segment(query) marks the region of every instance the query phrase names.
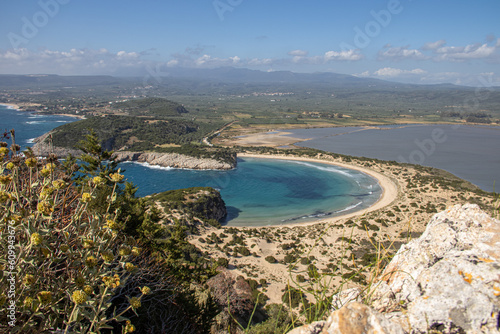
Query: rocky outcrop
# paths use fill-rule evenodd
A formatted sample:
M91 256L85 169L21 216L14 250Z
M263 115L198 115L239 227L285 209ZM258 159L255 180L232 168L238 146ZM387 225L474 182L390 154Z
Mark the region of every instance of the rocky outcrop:
M327 321L315 323L314 330L307 331L305 326L294 330L290 333L427 333L433 331L448 333L500 333L500 221L492 218L475 205L468 204L463 206L455 206L434 216L421 237L402 246L390 263L385 269L373 291L371 308L356 302L347 302L356 298L351 291L335 299L337 307L344 300L348 303L332 313ZM352 319L356 320L347 326Z
M113 155L118 162L129 161L134 161L147 163L151 165L165 167L206 170L209 169L224 170L236 168L236 156L231 163L214 159L205 158L201 158L175 153L141 152L118 151ZM53 146L50 139L50 132L35 139L32 149L36 156L45 157L52 153L59 157L66 157L69 153L76 157L84 153L80 150Z
M65 157L70 154L74 156L78 156L84 153L80 150L60 147L56 147L52 144L51 135L51 131L35 139L34 140L34 144L31 148L35 155L41 157L46 157L50 154L54 154L59 157Z
M176 168L197 169L215 169L222 170L231 169L236 166L236 158L234 163L230 163L213 159L204 158L200 158L174 153L141 152L133 152L122 151L118 152L115 152L114 155L118 161L131 161L144 162L153 165Z

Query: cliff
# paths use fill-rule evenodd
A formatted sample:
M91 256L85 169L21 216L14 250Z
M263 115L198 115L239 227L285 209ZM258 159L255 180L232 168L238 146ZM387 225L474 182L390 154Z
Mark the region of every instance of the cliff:
M209 225L220 227L220 223L224 220L227 215L227 209L224 201L218 191L210 187L194 187L167 191L151 195L147 197L150 202L154 204L163 211L163 218L173 217L178 218L182 216L191 218L195 216L199 220ZM193 219L187 219L186 224L193 224Z
M334 333L500 333L500 221L490 217L476 205L467 204L462 206L458 205L435 215L429 223L424 233L418 238L402 246L386 268L376 284L362 294L360 289L345 290L342 294L334 296L333 311L326 321L320 321L293 330L288 334ZM367 306L359 301L370 301L371 307Z
M175 153L141 152L118 151L113 155L118 162L129 161L145 162L151 165L155 165L165 167L193 169L213 169L224 170L231 169L236 167L236 156L229 162L207 158L201 158ZM51 133L48 133L35 139L32 149L36 156L47 156L52 153L59 157L65 157L69 154L76 156L82 155L82 151L75 149L60 147L54 147L51 142L50 137Z
M214 159L205 158L201 158L175 153L142 152L136 152L121 151L113 153L118 162L125 161L131 161L144 162L153 165L176 168L197 169L215 169L224 170L236 167L236 159L231 163Z

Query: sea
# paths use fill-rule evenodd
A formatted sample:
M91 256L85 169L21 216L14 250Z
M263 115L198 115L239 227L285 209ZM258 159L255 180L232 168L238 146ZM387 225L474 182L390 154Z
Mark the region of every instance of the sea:
M447 171L478 186L485 191L491 192L500 190L500 127L494 126L438 124L434 125L408 124L372 127L345 127L287 130L290 137L301 138L305 140L296 144L303 147L313 148L335 153L393 161L410 163L439 168Z
M290 224L315 221L326 218L345 214L367 208L379 200L383 190L374 178L358 171L325 164L297 161L250 158L238 159L238 168L228 171L210 170L206 171L166 168L130 162L120 164L128 181L138 186L137 196L144 196L164 191L197 186L209 186L219 190L228 209L228 216L224 224L231 226L260 226ZM0 130L5 131L15 128L16 142L24 148L31 146L35 138L62 124L75 121L72 117L44 115L34 112L22 112L0 105Z

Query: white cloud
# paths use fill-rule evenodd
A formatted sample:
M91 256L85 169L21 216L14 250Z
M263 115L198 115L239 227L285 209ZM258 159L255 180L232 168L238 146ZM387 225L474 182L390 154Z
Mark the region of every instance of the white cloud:
M494 54L496 47L494 46L489 46L486 44L478 45L480 44L474 44L463 47L453 47L455 46L448 47L444 46L434 51L438 54L438 60L464 61L470 59L480 59L487 58Z
M388 67L386 67L378 70L373 73L374 76L390 78L393 78L406 75L421 75L426 73L428 72L419 68L411 70L406 70Z
M344 61L355 61L360 60L364 58L362 54L361 54L356 50L350 49L352 50L346 50L338 52L334 51L329 51L324 54L325 61L335 61L339 60Z
M388 59L395 60L399 60L410 59L419 60L428 59L428 56L425 55L420 51L416 49L409 49L409 46L397 47L392 47L388 46L385 51L380 50L378 53L378 59L381 60Z
M308 55L308 51L302 50L294 50L289 52L288 51L288 55L293 56L302 57L306 57Z
M435 50L441 47L446 44L446 41L442 39L435 42L429 42L425 44L424 45L421 49L424 50Z

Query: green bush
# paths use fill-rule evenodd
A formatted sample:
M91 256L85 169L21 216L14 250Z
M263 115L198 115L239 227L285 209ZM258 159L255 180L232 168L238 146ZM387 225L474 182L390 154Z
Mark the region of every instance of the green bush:
M267 256L265 259L267 262L272 263L276 263L277 261L275 257L271 256Z

